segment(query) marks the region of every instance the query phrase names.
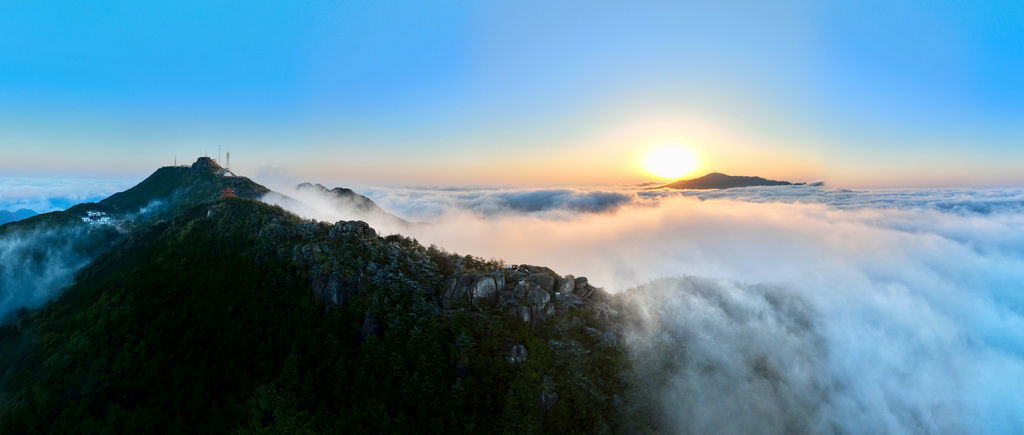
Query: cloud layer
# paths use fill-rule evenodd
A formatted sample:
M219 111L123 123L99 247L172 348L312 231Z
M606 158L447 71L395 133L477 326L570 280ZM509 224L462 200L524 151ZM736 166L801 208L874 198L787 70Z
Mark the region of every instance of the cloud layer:
M670 358L661 365L673 370L645 370L663 402L666 426L682 431L908 433L1024 433L1024 340L1024 210L1021 190L899 190L854 192L813 187L785 187L696 192L606 190L524 191L379 189L366 194L405 217L437 216L433 224L412 229L411 236L458 252L550 266L560 273L582 275L614 292L633 288L633 348L639 362ZM608 207L580 207L578 198L610 198ZM517 197L542 206L515 206Z
M29 209L39 213L61 210L82 202L95 202L117 192L125 190L136 183L128 180L57 179L10 179L0 178L0 210L14 211L23 208Z

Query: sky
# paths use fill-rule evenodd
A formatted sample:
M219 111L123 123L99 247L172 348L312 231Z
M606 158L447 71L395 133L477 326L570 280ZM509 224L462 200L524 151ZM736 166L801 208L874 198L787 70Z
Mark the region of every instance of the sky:
M160 166L230 151L232 168L239 174L277 173L308 181L341 184L480 185L543 185L658 181L639 164L652 147L668 143L686 147L700 159L693 176L713 171L794 181L822 180L839 187L1017 187L1024 183L1024 6L1015 1L697 1L335 2L112 1L100 6L79 1L0 2L0 178L140 180Z

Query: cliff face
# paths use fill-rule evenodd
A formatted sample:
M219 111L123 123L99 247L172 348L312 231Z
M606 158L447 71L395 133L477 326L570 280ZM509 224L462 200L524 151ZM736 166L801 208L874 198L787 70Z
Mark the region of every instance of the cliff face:
M147 432L221 432L273 429L288 432L403 432L415 429L433 432L623 432L643 427L649 419L642 401L631 388L629 366L619 332L619 314L604 301L609 297L583 278L561 276L544 267L523 265L512 268L470 256L460 256L396 235L381 237L363 222L317 223L299 219L276 207L241 198L225 198L202 204L126 236L119 244L86 267L62 297L39 311L25 313L0 331L0 366L11 367L0 381L0 433L116 429Z

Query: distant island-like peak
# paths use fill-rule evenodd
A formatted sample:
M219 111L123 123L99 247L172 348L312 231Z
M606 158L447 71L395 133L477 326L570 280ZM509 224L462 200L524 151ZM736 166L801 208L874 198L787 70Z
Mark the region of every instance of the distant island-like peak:
M717 172L713 172L701 177L687 180L682 180L659 186L652 188L653 189L670 188L675 189L723 189L741 187L766 186L805 185L808 183L794 183L786 181L771 180L756 176L733 176ZM820 183L815 183L815 185L820 185Z

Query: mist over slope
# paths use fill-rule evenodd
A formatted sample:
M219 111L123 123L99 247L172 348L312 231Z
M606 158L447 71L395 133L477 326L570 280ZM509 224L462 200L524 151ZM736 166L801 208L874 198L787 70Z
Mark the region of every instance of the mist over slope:
M91 228L77 219L59 212L56 212L0 226L0 325L7 322L20 308L37 309L72 284L75 274L112 243L118 237L116 229Z
M737 431L891 433L1003 433L1024 431L1024 356L1024 209L1021 190L897 190L856 192L815 187L784 186L682 194L657 191L638 195L627 190L567 190L554 195L547 191L379 189L366 194L403 218L436 216L434 223L409 233L421 241L514 263L527 261L579 272L617 292L633 288L628 297L643 316L633 329L637 355L668 355L671 374L650 370L652 387L660 385L666 426L699 432L728 427ZM558 198L623 198L609 207L582 209ZM508 197L544 198L541 207L515 207Z

